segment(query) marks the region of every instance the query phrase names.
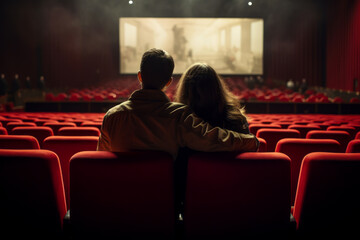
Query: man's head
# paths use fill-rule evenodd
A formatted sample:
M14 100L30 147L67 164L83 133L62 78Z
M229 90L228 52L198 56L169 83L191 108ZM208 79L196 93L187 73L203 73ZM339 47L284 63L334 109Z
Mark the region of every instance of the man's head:
M153 48L147 51L143 54L140 66L139 79L142 83L144 89L163 89L171 81L174 68L174 62L172 56L165 51L160 49Z

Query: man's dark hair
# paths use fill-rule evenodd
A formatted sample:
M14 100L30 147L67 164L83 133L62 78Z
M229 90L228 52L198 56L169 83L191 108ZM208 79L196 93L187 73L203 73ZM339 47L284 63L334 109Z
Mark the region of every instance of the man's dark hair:
M152 89L162 89L170 79L173 73L174 67L174 62L172 56L165 51L160 49L153 48L147 51L143 54L140 66L140 70L142 79L143 88Z

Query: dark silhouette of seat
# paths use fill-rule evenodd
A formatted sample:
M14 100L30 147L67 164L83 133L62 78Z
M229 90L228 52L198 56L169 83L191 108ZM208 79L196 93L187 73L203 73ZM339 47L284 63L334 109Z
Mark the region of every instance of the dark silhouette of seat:
M49 127L43 127L37 126L39 127L15 127L12 131L12 135L29 135L35 137L38 141L41 149L42 147L43 149L43 143L44 139L50 136L52 136L54 135L52 129Z
M70 162L70 171L71 183L70 187L71 199L70 221L74 236L97 236L99 240L108 237L112 239L118 238L129 239L170 239L174 237L175 216L174 203L173 172L173 159L168 153L151 151L127 152L116 153L101 151L86 151L74 155Z
M309 154L304 158L299 178L299 183L293 213L297 223L297 228L299 235L305 239L351 239L359 237L358 228L360 221L359 214L360 216L360 191L360 153L323 153L313 153Z
M0 149L40 149L40 146L36 138L32 136L24 135L0 135Z
M279 140L285 138L300 138L300 133L298 130L294 129L259 129L256 136L265 139L265 140L267 144L267 152L271 152L275 151L276 145Z
M69 162L71 157L76 153L83 151L95 151L97 146L98 137L92 136L51 136L44 139L43 144L43 148L54 152L58 155L60 162L62 170L65 192L67 206L70 207L69 181Z
M197 153L190 156L188 163L187 185L184 218L185 239L238 239L257 236L278 237L287 233L290 221L290 160L286 155L279 153L219 153Z
M291 161L291 203L293 206L295 198L297 186L299 173L301 165L303 159L308 153L315 152L340 152L341 148L340 144L336 140L330 139L306 139L298 138L300 139L293 138L295 139L286 138L288 139L283 139L279 141L276 147L275 151L283 153L290 157Z
M351 140L348 144L346 151L346 153L360 153L360 139L353 139L355 140Z
M60 166L58 158L55 153L45 150L8 150L0 149L0 187L1 191L0 206L1 215L0 226L1 234L12 239L61 239L63 219L66 212L66 207L63 184Z

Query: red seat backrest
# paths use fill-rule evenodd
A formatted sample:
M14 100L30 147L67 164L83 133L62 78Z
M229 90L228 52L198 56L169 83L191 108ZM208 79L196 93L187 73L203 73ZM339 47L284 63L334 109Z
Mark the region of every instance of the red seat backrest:
M303 159L308 153L315 152L340 152L341 148L340 144L336 140L330 139L303 139L301 138L297 139L293 139L287 138L289 139L283 139L279 141L276 147L275 151L283 153L290 157L291 161L291 204L294 203L297 185L299 173L301 165Z
M350 134L348 132L344 131L339 131L331 130L333 131L321 130L311 130L313 131L309 131L306 136L307 139L334 139L338 141L340 143L341 147L341 152L345 152L349 141L351 140Z
M175 221L174 206L173 167L173 159L168 153L151 151L127 152L116 153L101 151L88 151L75 154L70 161L70 171L71 183L70 187L71 199L71 223L76 235L87 236L94 236L109 237L113 239L122 237L126 239L173 239Z
M54 133L54 135L58 135L58 130L63 127L76 127L76 124L71 122L60 122L56 123L44 123L43 126L46 126L52 128L52 129Z
M0 149L0 182L1 196L0 201L1 221L0 219L2 233L15 239L27 239L31 238L42 239L59 239L62 235L62 224L66 211L66 207L63 184L60 166L58 158L56 154L50 151L44 150L8 150Z
M277 129L281 129L281 126L276 124L263 124L251 123L253 124L249 124L249 128L250 132L251 133L255 135L256 135L258 130L264 128Z
M326 153L313 153L309 154L304 158L299 178L299 183L293 213L297 223L298 232L306 238L321 236L322 239L350 239L358 233L358 227L360 223L359 214L360 216L360 194L358 190L360 187L360 153Z
M290 199L290 160L286 155L279 153L219 153L196 153L190 156L188 162L187 184L184 217L185 237L191 239L228 239L240 239L240 237L252 237L264 234L269 238L268 234L282 232L289 227Z
M353 139L355 140L351 140L348 144L346 151L346 153L360 153L360 139Z
M43 144L43 148L55 152L59 157L60 162L62 170L66 198L68 209L70 205L69 186L69 162L71 157L76 153L83 151L95 151L97 147L98 137L92 136L51 136L44 139Z
M306 138L306 135L309 131L314 130L318 130L322 129L318 126L312 125L313 126L305 125L292 125L288 126L288 129L295 129L299 131L300 133L300 137L302 138Z
M32 136L24 135L0 135L0 149L40 149L40 146L36 138Z
M50 136L54 136L53 131L50 127L43 127L37 126L39 127L16 127L13 129L11 134L14 135L29 135L35 137L38 141L41 149L42 147L43 149L43 143L44 139Z
M60 136L98 136L100 135L100 131L98 128L94 127L63 127L59 129L58 134Z
M277 143L280 139L287 138L300 138L300 133L298 130L294 129L259 129L256 136L265 139L265 140L267 144L267 152L271 152L275 151L275 148Z

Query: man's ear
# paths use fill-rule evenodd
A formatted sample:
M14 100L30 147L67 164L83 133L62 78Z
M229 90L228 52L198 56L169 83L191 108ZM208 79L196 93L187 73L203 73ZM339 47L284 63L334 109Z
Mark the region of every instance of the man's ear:
M139 82L142 83L142 78L140 70L137 75L138 77Z

